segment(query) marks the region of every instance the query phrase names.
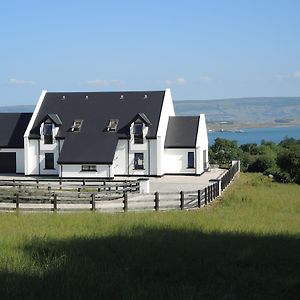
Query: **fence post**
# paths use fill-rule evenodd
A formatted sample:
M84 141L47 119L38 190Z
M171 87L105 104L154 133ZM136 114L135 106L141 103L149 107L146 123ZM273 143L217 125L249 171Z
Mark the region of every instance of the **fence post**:
M51 187L49 183L48 185L48 192L52 191L51 190Z
M205 187L205 205L207 205L208 201L207 202L208 198L208 194L207 187Z
M60 187L59 188L61 191L62 187L62 179L60 177L59 183Z
M39 179L36 179L36 182L37 186L36 186L38 190L39 188Z
M91 203L92 207L91 210L94 211L96 210L95 203L95 194L92 194L92 198Z
M213 185L213 200L217 197L216 194L217 196L216 186L215 182Z
M19 193L14 194L16 195L16 210L20 209L19 208Z
M198 208L201 208L201 190L198 190L197 194L198 204Z
M54 197L53 200L53 211L57 211L57 195L55 194L52 196Z
M13 179L13 188L15 188L15 179Z
M159 209L159 193L157 192L155 192L155 210L158 211Z
M182 190L180 193L180 209L183 210L184 208L184 193Z
M123 195L124 199L123 201L124 207L123 208L124 212L127 212L128 210L128 196L127 191L124 191Z

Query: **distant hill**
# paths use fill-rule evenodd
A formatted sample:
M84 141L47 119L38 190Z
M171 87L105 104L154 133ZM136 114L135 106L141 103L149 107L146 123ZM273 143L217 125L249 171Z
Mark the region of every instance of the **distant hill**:
M300 97L280 97L261 98L242 98L232 99L210 100L180 101L176 101L174 102L176 114L181 115L197 115L200 113L205 113L208 123L212 124L212 123L224 125L229 124L233 124L243 126L261 126L272 125L295 124L300 124Z
M18 105L14 106L0 106L0 112L12 113L16 112L33 112L35 107L34 105Z
M281 125L287 125L300 124L300 97L261 97L257 98L241 98L231 99L209 100L194 100L174 101L175 109L177 115L198 115L201 113L205 113L209 128L222 128L227 126L238 127L244 127L246 126L255 127ZM0 112L33 112L35 105L20 105L18 106L6 106L0 107Z

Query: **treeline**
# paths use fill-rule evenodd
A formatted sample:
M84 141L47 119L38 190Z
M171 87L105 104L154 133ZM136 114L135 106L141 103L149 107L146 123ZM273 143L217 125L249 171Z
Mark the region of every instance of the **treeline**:
M278 144L272 142L264 141L259 145L255 144L245 144L238 146L237 142L219 138L217 138L214 143L209 149L209 156L210 164L217 164L221 166L226 167L230 164L232 160L239 159L241 162L241 169L245 172L261 172L267 175L273 176L276 181L287 183L292 182L300 184L300 141L293 138L286 138Z

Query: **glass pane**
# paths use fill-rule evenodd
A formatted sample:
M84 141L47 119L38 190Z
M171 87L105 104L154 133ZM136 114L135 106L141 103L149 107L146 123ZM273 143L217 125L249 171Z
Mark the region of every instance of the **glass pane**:
M52 124L44 124L43 133L45 135L52 135Z
M188 152L188 168L194 168L194 152Z
M54 154L52 153L46 153L45 156L45 169L54 169Z
M137 135L142 135L143 133L143 124L139 123L135 123L134 128L134 134Z

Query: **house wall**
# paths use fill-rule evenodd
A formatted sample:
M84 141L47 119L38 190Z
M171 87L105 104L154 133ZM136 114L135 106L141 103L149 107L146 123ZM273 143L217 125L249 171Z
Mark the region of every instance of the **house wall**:
M70 178L109 178L114 176L113 167L110 165L96 165L97 169L97 171L96 172L92 171L81 171L81 165L61 165L60 171L61 169L60 175L61 177Z
M114 173L116 175L127 175L128 173L128 140L119 140L116 149L113 163Z
M196 172L197 174L201 174L204 172L208 165L208 137L206 123L205 116L204 114L200 114L200 116L197 135L196 144L196 158L197 156L196 165Z
M39 141L39 165L40 163L39 174L42 175L59 175L59 166L57 163L58 157L59 159L60 145L60 141L55 139L55 137L59 129L58 127L54 127L53 130L53 144L45 144L44 141L43 129L43 125L42 123L40 130L40 134L41 138ZM45 169L45 153L53 153L54 155L54 169Z
M16 154L16 173L24 173L24 149L14 148L0 148L0 152L15 152Z
M24 171L25 175L34 175L39 174L38 159L38 144L36 140L29 140L29 135L36 118L44 99L47 92L46 90L43 90L40 96L37 104L30 120L24 135Z
M138 175L136 176L143 175L148 175L149 173L149 164L148 159L149 161L148 152L148 142L146 138L145 137L149 128L144 125L143 126L143 134L144 138L143 140L143 144L136 144L134 143L133 124L132 125L129 132L131 132L130 139L128 143L128 156L127 160L128 166L127 174L132 175ZM134 157L135 153L143 153L144 159L144 169L140 170L142 169L136 170L134 167Z
M165 149L164 154L164 159L163 163L164 169L165 174L196 174L196 168L188 168L188 152L193 152L197 151L193 148L178 149L180 148L177 149ZM195 164L197 164L197 158L195 155Z
M25 167L25 175L38 175L39 173L39 140L32 140L26 139L24 151Z
M175 116L175 112L173 103L170 89L166 89L165 94L164 100L161 112L161 116L160 119L157 133L156 152L156 175L160 176L164 174L164 169L163 165L164 157L164 146L169 118L171 116Z

